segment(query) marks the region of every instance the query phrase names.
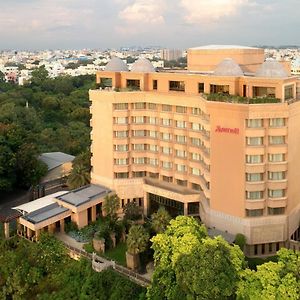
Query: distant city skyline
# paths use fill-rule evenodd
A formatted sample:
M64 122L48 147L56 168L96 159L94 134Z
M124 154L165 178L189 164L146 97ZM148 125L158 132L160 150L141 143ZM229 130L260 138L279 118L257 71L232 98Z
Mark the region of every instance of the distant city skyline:
M123 46L139 45L143 46L154 45L170 48L178 48L183 49L208 44L271 45L275 46L286 45L300 45L300 37L298 32L300 25L300 19L297 13L300 9L300 0L294 0L159 0L88 0L84 1L74 0L12 0L8 1L0 0L0 50L7 49L19 49L37 50L46 49L119 48Z

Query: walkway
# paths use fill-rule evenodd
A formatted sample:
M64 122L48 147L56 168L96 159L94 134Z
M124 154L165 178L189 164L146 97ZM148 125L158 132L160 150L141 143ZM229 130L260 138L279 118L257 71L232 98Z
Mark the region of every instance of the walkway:
M70 246L81 251L84 251L83 246L85 243L78 242L74 239L65 233L60 232L56 232L58 233L55 233L55 237L61 241L65 244Z

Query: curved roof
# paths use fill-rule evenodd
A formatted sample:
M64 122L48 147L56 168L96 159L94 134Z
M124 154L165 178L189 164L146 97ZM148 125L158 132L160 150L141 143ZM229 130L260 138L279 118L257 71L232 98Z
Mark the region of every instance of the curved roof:
M120 58L116 57L112 57L110 61L107 64L105 68L105 71L117 72L126 71L124 72L129 71L127 66Z
M219 76L243 76L244 74L240 66L231 58L225 58L224 60L219 63L216 67L214 71L214 75Z
M152 64L148 59L144 58L139 58L138 60L133 63L131 70L133 72L141 72L148 73L155 72L155 69Z
M260 77L279 78L285 78L289 76L287 72L282 64L275 60L266 60L260 67L256 72L255 75L256 77Z

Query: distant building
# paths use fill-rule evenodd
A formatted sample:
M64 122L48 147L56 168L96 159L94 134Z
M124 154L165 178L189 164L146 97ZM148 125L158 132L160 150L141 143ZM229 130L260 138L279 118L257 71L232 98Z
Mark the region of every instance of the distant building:
M161 52L161 58L164 60L170 61L171 60L177 60L183 56L183 54L182 50L176 49L162 49Z

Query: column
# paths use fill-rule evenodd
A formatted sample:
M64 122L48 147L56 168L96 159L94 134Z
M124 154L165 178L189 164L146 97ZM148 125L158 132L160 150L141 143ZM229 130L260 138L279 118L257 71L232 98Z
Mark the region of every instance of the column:
M52 234L54 233L55 229L55 222L54 224L50 224L48 227L49 233Z
M31 239L32 235L32 230L31 229L27 227L27 238L30 239Z
M6 239L8 239L10 235L9 224L9 222L4 222L4 235Z
M61 220L60 221L60 232L63 233L65 232L65 220L63 219Z
M188 204L186 201L184 204L184 216L188 216Z
M40 236L41 230L42 229L37 229L35 233L36 233L36 241L38 241Z
M149 204L148 193L146 192L144 192L144 197L143 206L143 210L144 216L147 216L148 214L148 208Z
M91 211L91 216L92 222L96 221L96 206L92 206Z

